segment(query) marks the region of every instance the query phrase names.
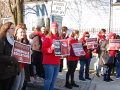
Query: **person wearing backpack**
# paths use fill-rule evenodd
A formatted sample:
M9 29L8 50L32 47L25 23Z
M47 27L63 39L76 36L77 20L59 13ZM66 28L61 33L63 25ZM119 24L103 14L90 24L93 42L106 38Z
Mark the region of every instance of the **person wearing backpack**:
M2 25L0 32L0 90L11 90L12 87L14 83L16 75L20 75L19 74L21 70L21 66L18 62L18 59L15 57L11 56L12 52L12 50L14 43L14 36L15 28L13 23L11 22L6 22L6 23Z
M40 68L41 70L40 65L40 60L42 56L41 52L42 53L41 51L42 43L41 39L40 28L35 28L33 34L32 32L29 36L29 38L33 40L32 46L33 58L34 72L35 76L34 77L35 82L37 79L37 75L40 76L41 75L41 71Z

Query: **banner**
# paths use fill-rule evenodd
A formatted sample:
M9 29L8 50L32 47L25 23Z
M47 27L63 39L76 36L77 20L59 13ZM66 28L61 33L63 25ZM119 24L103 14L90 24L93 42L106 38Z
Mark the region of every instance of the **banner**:
M72 47L76 56L86 55L85 54L84 50L82 44L83 43L75 43L77 44L72 44Z
M17 41L14 41L14 44L12 52L12 56L16 57L18 60L18 62L26 63L31 64L31 55L30 50L31 52L31 46L26 44L21 43Z
M110 39L109 42L109 46L110 50L119 50L120 48L120 39Z
M88 38L87 40L86 38L87 48L87 49L96 48L98 47L98 43L97 38Z
M69 55L69 50L68 49L69 47L68 40L53 40L53 44L55 45L54 53L55 51L55 56L64 56Z

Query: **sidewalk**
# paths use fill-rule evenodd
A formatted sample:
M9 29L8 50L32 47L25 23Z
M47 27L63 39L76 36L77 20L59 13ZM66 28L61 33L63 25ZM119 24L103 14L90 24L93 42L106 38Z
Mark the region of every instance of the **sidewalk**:
M78 83L79 87L79 88L72 87L74 88L72 89L70 90L73 90L94 90L95 86L94 82L92 85L90 80L86 80L85 82L80 81L78 75L79 77L79 73L77 70L74 75L76 75L74 77L76 78L74 79L77 85ZM65 86L66 72L68 71L64 70L64 71L61 72L63 73L60 72L57 78L57 80L55 84L55 89L53 90L69 90L71 89L69 89L65 88ZM38 82L33 82L33 78L31 78L31 82L28 83L28 86L37 87L41 89L39 90L42 90L44 85L44 80L43 79L39 79ZM92 79L96 76L95 75L90 74L90 76Z

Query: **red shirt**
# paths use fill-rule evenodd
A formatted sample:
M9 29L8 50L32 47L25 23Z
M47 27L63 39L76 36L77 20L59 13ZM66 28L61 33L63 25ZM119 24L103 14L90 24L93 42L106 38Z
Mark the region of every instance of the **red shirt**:
M53 43L53 40L61 40L59 39L61 38L56 35L52 34L52 38L51 38L48 36L46 36L43 42L41 52L42 50L43 56L43 64L47 64L60 65L60 60L61 56L55 56L54 51L51 47Z
M21 69L24 69L24 63L21 63Z
M74 40L74 38L69 38L69 45L72 51L73 51L72 44L77 43L79 43L78 40ZM68 61L72 61L79 60L79 56L76 56L68 55Z

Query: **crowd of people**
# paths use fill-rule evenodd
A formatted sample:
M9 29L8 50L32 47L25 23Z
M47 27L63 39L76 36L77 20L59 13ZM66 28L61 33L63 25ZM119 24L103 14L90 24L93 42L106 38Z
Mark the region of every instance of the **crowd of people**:
M67 33L68 28L65 26L62 27L62 31L60 34L58 29L58 25L56 22L52 22L50 28L50 30L48 29L44 26L38 27L34 29L34 32L29 35L29 40L27 37L26 32L27 29L25 24L22 23L17 25L15 28L13 22L5 22L7 23L3 24L0 30L0 90L26 90L27 84L30 80L30 76L34 77L34 81L37 81L38 77L45 79L44 86L43 90L54 90L54 85L56 81L59 72L62 72L63 68L63 59L66 58L67 60L67 67L68 69L66 75L66 80L65 87L71 89L74 87L78 87L80 86L76 84L74 80L74 73L76 69L78 61L80 60L79 80L83 81L90 80L91 80L89 73L90 61L93 56L97 58L96 72L96 76L99 77L99 66L101 66L101 74L103 77L103 81L108 82L112 82L114 81L110 78L112 70L115 66L117 67L116 72L116 79L120 79L120 49L118 50L110 50L109 45L109 39L120 39L120 37L114 33L113 32L109 33L108 37L105 36L106 32L106 30L105 29L101 29L96 36L98 43L98 47L89 49L87 47L86 40L91 37L90 36L89 32L85 31L82 36L82 38L79 38L80 34L79 36L80 31L78 30L73 30L69 36ZM32 59L31 60L31 64L24 63L22 62L18 62L18 58L11 56L14 43L14 39L15 40L24 44L31 45L31 55ZM68 49L70 53L70 55L66 56L56 56L54 52L55 46L53 42L53 40L64 40L62 39L67 39L69 43L69 45ZM85 55L77 56L76 55L73 49L72 44L76 44L74 43L82 43L83 49L85 53ZM114 63L110 64L104 64L102 58L106 52L109 52L109 55L114 57ZM30 38L32 41L32 43L28 43ZM85 68L85 76L83 76L84 74L84 66ZM71 77L70 81L69 77Z

